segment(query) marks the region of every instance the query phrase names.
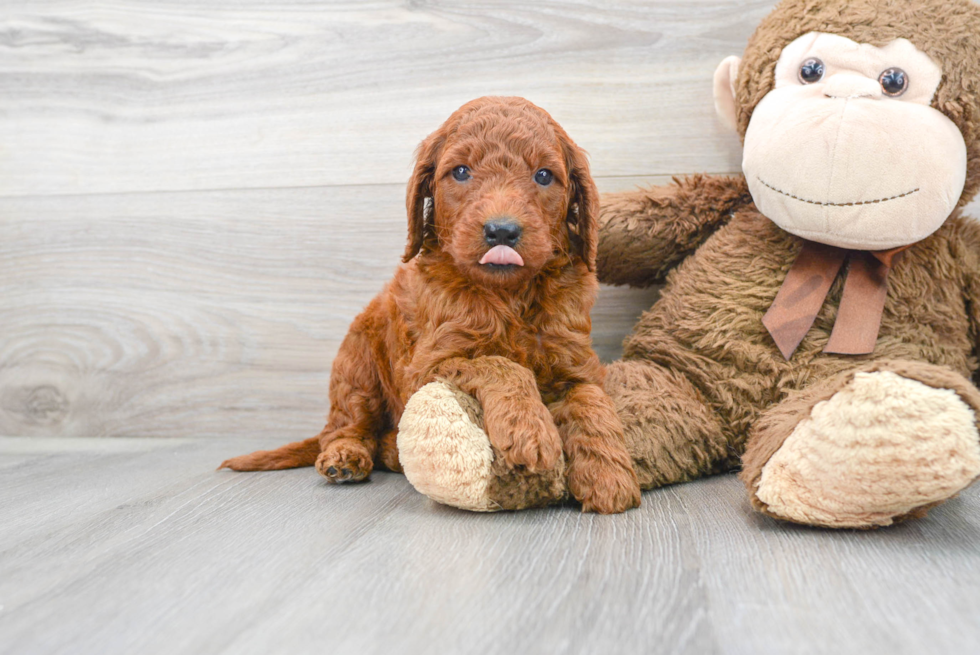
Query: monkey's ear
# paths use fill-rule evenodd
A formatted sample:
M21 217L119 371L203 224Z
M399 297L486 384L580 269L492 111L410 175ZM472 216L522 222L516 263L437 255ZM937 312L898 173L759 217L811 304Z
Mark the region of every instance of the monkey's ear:
M417 149L413 173L407 187L406 202L408 218L408 239L403 261L408 262L420 252L425 235L427 214L433 211L431 204L426 210L426 199L433 197L435 172L441 151L446 139L445 130L441 128L424 140Z
M736 56L729 56L720 63L715 72L713 85L715 109L722 122L733 131L737 131L737 119L735 95L735 85L738 75L741 58Z

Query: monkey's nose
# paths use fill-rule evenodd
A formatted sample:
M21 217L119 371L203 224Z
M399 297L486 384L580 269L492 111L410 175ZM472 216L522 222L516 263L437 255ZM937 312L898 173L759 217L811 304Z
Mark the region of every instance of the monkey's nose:
M520 239L522 232L522 227L517 223L512 221L498 220L491 220L484 225L484 237L487 244L491 246L502 245L511 247L515 246Z
M859 98L880 99L882 94L881 86L879 82L865 76L853 73L837 73L832 75L825 81L823 91L825 96L840 99Z

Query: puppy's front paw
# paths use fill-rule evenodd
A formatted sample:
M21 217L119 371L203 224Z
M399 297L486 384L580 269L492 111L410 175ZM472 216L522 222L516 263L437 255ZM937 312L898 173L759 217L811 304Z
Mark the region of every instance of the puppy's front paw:
M490 442L502 453L505 460L510 466L523 466L532 472L553 469L556 465L562 453L561 439L551 414L542 403L530 403L525 406L501 408L485 408L485 426Z
M568 483L569 491L582 505L583 512L596 512L602 514L620 513L640 505L640 489L637 477L629 462L611 461L593 457L580 457L569 464Z
M355 482L365 480L373 469L373 459L367 448L359 441L344 438L332 441L318 457L316 463L316 470L331 483Z

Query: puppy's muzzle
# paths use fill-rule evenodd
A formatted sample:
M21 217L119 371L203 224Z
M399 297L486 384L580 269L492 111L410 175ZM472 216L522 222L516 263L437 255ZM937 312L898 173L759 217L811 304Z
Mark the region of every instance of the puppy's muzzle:
M524 266L523 260L514 248L520 240L522 233L522 228L520 224L514 221L505 219L494 219L484 224L484 239L490 249L479 262L481 264L501 267Z
M491 220L484 225L484 238L487 244L492 247L499 245L507 246L513 248L518 242L522 234L522 229L521 225L513 221L501 220Z

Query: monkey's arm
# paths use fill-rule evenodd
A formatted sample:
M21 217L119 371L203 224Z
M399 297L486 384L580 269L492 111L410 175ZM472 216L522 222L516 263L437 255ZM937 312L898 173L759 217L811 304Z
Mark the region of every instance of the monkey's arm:
M694 175L684 179L675 179L673 184L632 191L602 194L597 265L600 282L616 285L648 286L662 281L668 272L690 254L731 217L732 213L753 203L743 176Z
M964 217L959 220L958 227L951 242L953 260L960 269L965 305L970 325L970 336L973 346L973 353L975 357L980 356L980 224L974 218ZM976 383L980 377L980 370L973 376Z

